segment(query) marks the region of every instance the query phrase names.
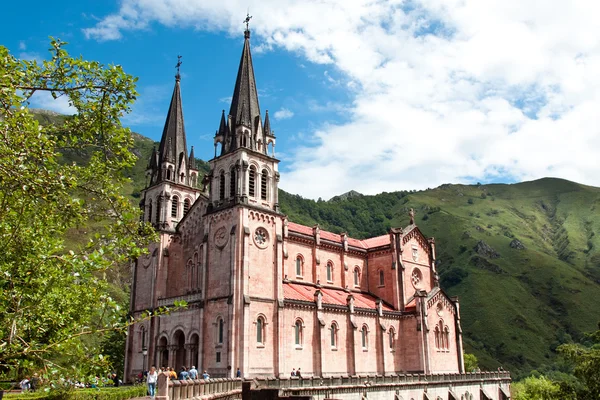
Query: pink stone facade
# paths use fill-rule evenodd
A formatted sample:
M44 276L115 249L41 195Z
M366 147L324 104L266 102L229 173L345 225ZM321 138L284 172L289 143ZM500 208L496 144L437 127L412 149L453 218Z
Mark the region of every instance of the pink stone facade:
M214 377L235 377L237 367L244 377L289 376L293 369L300 369L303 376L384 375L402 373L464 373L458 300L447 296L439 286L435 266L435 241L425 237L414 223L381 236L362 240L294 223L281 213L278 204L279 162L274 156L275 139L267 115L263 123L258 110L258 99L249 98L258 115L243 116L254 111L235 96L252 96L253 81L244 89L244 79L254 79L247 33L229 118L222 116L221 125L215 137L215 158L209 161L211 170L203 181L203 188L198 188L192 153L188 158L185 143L178 78L161 145L176 156L167 157L156 151L149 166L150 183L143 193L144 218L157 228L161 238L133 266L133 281L130 311L133 317L184 301L188 307L136 324L130 328L126 351L126 380L152 365L179 368L194 365L199 371L206 370Z

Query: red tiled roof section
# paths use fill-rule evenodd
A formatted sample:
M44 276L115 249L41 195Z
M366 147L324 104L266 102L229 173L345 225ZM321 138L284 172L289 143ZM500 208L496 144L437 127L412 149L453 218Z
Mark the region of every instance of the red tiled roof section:
M356 247L366 249L389 245L390 243L389 235L383 235L377 237L361 240L348 237L348 245ZM299 233L312 236L313 234L313 228L291 222L288 222L288 230ZM320 238L338 243L342 243L341 235L322 230L320 232Z
M355 307L361 308L376 309L376 298L370 294L353 292L349 293L341 289L321 288L321 292L323 296L322 300L324 304L340 305L347 306L347 298L350 293L354 297ZM287 300L295 300L313 302L315 301L314 294L316 292L317 288L307 285L288 283L283 283L284 297ZM393 311L393 308L383 303L383 310L389 311Z

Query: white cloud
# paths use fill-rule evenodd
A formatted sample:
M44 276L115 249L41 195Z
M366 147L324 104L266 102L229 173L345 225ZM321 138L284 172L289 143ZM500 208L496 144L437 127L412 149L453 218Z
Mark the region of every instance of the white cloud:
M600 3L587 1L453 0L418 0L410 3L410 10L403 1L341 0L264 0L249 2L253 13L253 34L259 37L264 51L283 48L304 57L307 62L328 64L327 80L341 76L354 99L347 112L348 120L340 125L326 124L315 130L310 141L314 146L296 149L292 162L283 165L282 188L313 198L325 198L353 189L366 193L403 189L432 187L445 182L461 182L508 175L520 181L554 175L600 187L600 163L596 162L600 147L600 28L595 19L600 11ZM120 11L101 20L96 26L85 31L88 37L103 40L117 39L127 30L150 29L153 23L239 33L241 28L239 12L249 5L241 0L218 1L198 0L123 0Z
M292 118L294 116L294 112L286 108L281 108L280 110L276 111L273 115L276 120L280 120Z
M22 51L26 50L26 45L24 41L20 41L19 44L19 50L23 50Z

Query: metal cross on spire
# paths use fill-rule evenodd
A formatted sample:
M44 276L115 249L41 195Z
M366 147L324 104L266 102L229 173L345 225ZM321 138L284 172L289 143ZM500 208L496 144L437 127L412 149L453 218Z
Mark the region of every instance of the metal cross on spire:
M180 78L180 67L182 63L181 58L183 57L180 55L177 56L178 60L178 61L176 65L177 70L176 79L179 80Z
M247 13L247 17L245 18L244 22L246 25L246 29L248 32L249 28L249 23L252 18L253 17L248 14L250 13Z

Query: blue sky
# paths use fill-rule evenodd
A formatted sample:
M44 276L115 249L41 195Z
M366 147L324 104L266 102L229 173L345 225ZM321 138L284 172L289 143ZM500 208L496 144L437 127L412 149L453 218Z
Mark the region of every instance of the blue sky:
M129 74L139 77L139 97L132 114L122 121L133 130L158 141L174 84L176 56L182 54L182 92L188 142L200 158L213 157L213 138L222 109L228 110L243 42L243 18L250 7L253 57L262 114L268 109L276 135L283 189L312 198L326 198L353 189L363 193L434 187L443 183L515 182L553 175L600 187L599 138L600 79L596 76L600 62L600 32L589 4L556 5L516 1L424 1L252 0L111 0L83 1L28 2L26 19L21 6L14 2L3 5L3 20L13 22L0 26L0 43L22 58L46 58L50 35L69 42L68 52L108 64L121 64ZM35 105L66 112L66 104L40 98Z

